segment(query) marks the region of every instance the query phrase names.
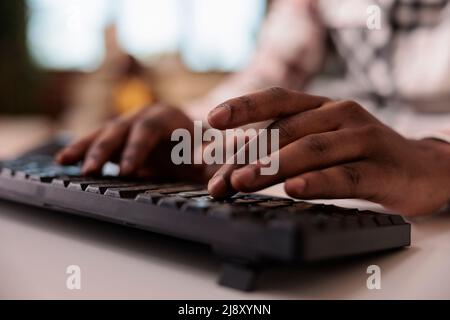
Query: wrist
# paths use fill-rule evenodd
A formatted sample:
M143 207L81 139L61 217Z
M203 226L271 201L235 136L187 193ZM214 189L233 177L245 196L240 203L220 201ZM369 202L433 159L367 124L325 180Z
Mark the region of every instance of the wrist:
M439 139L431 138L426 138L418 141L422 142L425 145L430 147L439 152L442 153L442 156L447 158L447 161L450 162L450 143L443 141Z
M438 178L439 183L435 188L442 188L443 191L446 192L447 198L447 202L450 202L450 143L440 140L431 138L427 138L419 141L426 147L425 151L429 152L433 155L432 159L428 165L435 167L435 171Z

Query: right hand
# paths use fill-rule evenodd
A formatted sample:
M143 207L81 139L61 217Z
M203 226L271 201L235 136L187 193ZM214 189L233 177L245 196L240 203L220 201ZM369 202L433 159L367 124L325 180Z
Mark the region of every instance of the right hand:
M187 165L175 166L172 162L170 157L172 148L171 135L174 130L183 128L193 132L193 122L183 112L178 109L164 105L156 105L150 108L145 108L137 112L120 117L112 121L100 129L63 149L55 158L61 165L68 165L83 161L82 171L83 175L99 175L106 162L111 161L120 164L120 176L134 176L146 178L173 178L197 181L202 181L206 179L204 166Z

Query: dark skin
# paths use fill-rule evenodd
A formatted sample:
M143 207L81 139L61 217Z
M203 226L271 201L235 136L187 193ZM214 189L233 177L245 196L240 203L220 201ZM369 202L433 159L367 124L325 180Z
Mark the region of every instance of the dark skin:
M177 179L189 180L197 182L205 182L205 166L188 166L184 165L178 166L172 165L170 156L173 144L170 140L172 132L180 127L193 131L193 122L182 112L177 109L164 105L156 105L151 108L145 108L139 111L117 118L98 130L77 141L63 150L56 156L56 160L63 165L68 165L83 161L82 174L87 175L99 175L105 163L111 161L120 164L120 176L129 177Z
M278 153L280 168L278 174L270 176L260 175L261 163L243 165L223 165L210 180L208 189L215 198L229 197L237 192L253 192L284 182L287 194L297 199L329 199L358 198L378 203L393 211L407 215L429 214L437 211L447 203L450 197L450 145L434 140L411 140L403 137L376 119L357 103L350 101L333 101L325 97L314 96L280 88L272 88L227 101L209 113L209 121L212 127L223 130L268 120L275 120L269 129L279 129L280 149ZM157 163L158 173L162 175L170 173L175 176L211 178L211 170L203 166L188 168L180 168L170 164L170 135L177 128L192 128L192 121L176 108L156 107L119 119L62 151L57 158L61 164L70 164L85 159L83 170L85 174L97 174L105 162L112 159L119 160L122 176L153 176L157 173L152 170ZM165 147L168 158L162 163L157 151ZM164 163L165 170L158 169Z

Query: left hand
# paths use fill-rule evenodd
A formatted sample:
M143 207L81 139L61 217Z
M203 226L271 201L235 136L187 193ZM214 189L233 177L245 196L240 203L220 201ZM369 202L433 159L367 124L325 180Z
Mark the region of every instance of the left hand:
M210 113L209 120L212 127L223 130L268 120L277 120L267 129L278 129L280 137L279 164L278 175L266 176L260 174L261 163L242 166L224 165L209 182L209 192L216 197L225 197L237 192L254 192L285 181L285 190L291 197L303 199L328 199L359 198L378 203L389 209L405 215L416 215L433 213L445 205L450 199L450 145L434 140L411 140L403 137L376 119L357 103L352 101L333 101L327 98L309 95L280 88L273 88L230 100L219 106Z

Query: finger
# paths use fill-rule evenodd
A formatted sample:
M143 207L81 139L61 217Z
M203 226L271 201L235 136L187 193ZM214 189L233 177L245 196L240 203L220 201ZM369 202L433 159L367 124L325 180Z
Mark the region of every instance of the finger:
M149 110L143 118L132 128L131 133L122 156L121 167L121 173L124 175L129 175L133 173L141 167L149 157L149 156L162 141L169 143L171 134L176 130L182 128L187 130L192 134L194 130L194 125L192 121L180 111L175 109L161 105L156 106Z
M379 169L375 164L365 161L361 161L337 166L317 171L309 172L286 181L285 188L287 194L295 198L308 199L346 199L357 198L374 201L381 200L387 189L383 183L382 176Z
M330 100L328 98L304 94L302 93L281 88L272 88L251 94L232 99L227 101L216 108L209 114L208 119L211 126L215 128L222 129L235 128L247 124L269 120L287 116L300 112L320 107L322 105Z
M264 138L260 134L257 139L267 139L268 150L267 154L271 154L270 143L274 130L277 130L279 142L279 149L297 140L309 135L338 130L344 128L360 127L362 122L379 122L374 118L357 103L350 101L340 101L336 102L328 102L318 108L299 113L276 121L268 127ZM219 198L231 196L237 192L233 187L229 180L233 172L245 166L236 164L235 160L233 164L228 164L221 167L216 173L209 185L209 189L212 195ZM248 144L245 149L240 151L248 154Z
M210 180L208 186L209 193L216 198L226 198L234 195L237 191L233 189L230 183L229 183L232 172L246 165L244 164L239 164L238 159L249 159L251 150L254 143L258 143L259 136L252 137L243 135L245 136L239 139L236 135L234 141L225 141L226 148L225 153L228 154L227 150L232 150L233 154L232 158L227 159L225 164L214 170L216 170L213 176ZM244 146L240 147L237 140L245 141Z
M279 151L272 154L269 158L269 163L274 169L277 163L279 163L278 171L274 174L267 175L263 175L262 168L268 167L259 163L249 165L232 173L231 180L231 184L234 189L245 192L251 192L263 189L278 183L282 182L286 179L308 171L320 169L332 166L345 162L358 160L366 157L371 147L365 137L365 133L363 129L344 129L337 131L310 135L294 142L285 147Z
M164 128L161 127L161 123L156 118L150 117L139 122L134 126L132 128L126 146L122 155L120 167L121 169L121 175L129 175L135 172L143 165L148 156L154 149L160 140L161 136L163 133Z
M156 177L156 173L155 172L152 168L148 167L141 167L143 168L139 168L136 172L136 177L140 178L141 179L152 179Z
M338 130L339 129L361 127L361 123L379 123L379 121L371 115L357 103L350 101L337 101L335 102L329 102L318 108L299 113L276 121L267 128L269 134L275 130L279 132L280 148L294 141L311 134Z
M96 131L80 139L74 143L68 146L59 152L55 157L57 162L63 165L68 165L73 164L80 161L84 158L85 154L89 147L95 139L99 134L101 130L96 130Z
M89 174L98 173L107 161L112 161L118 157L120 149L123 145L131 125L139 117L145 112L146 108L143 108L136 111L129 113L124 116L117 118L112 121L103 129L99 133L92 143L90 145L86 154L85 161L82 170L83 174Z
M126 122L122 122L120 123L113 123L107 126L94 141L89 148L82 169L83 174L87 175L100 173L103 166L107 161L113 158L114 154L116 154L124 144L130 125Z
M366 117L366 112L358 105L356 105L352 102L343 101L339 102L331 102L327 103L321 107L290 116L274 122L268 127L264 138L261 133L257 139L267 139L267 143L268 149L267 154L271 154L270 143L274 130L277 130L280 149L293 142L308 135L324 132L334 131L343 127L351 127L360 125L362 117ZM209 187L211 193L217 197L226 197L237 193L229 182L232 172L245 166L237 164L235 160L233 164L227 164L221 167L216 173ZM249 143L240 152L249 154ZM235 159L239 155L235 155Z

